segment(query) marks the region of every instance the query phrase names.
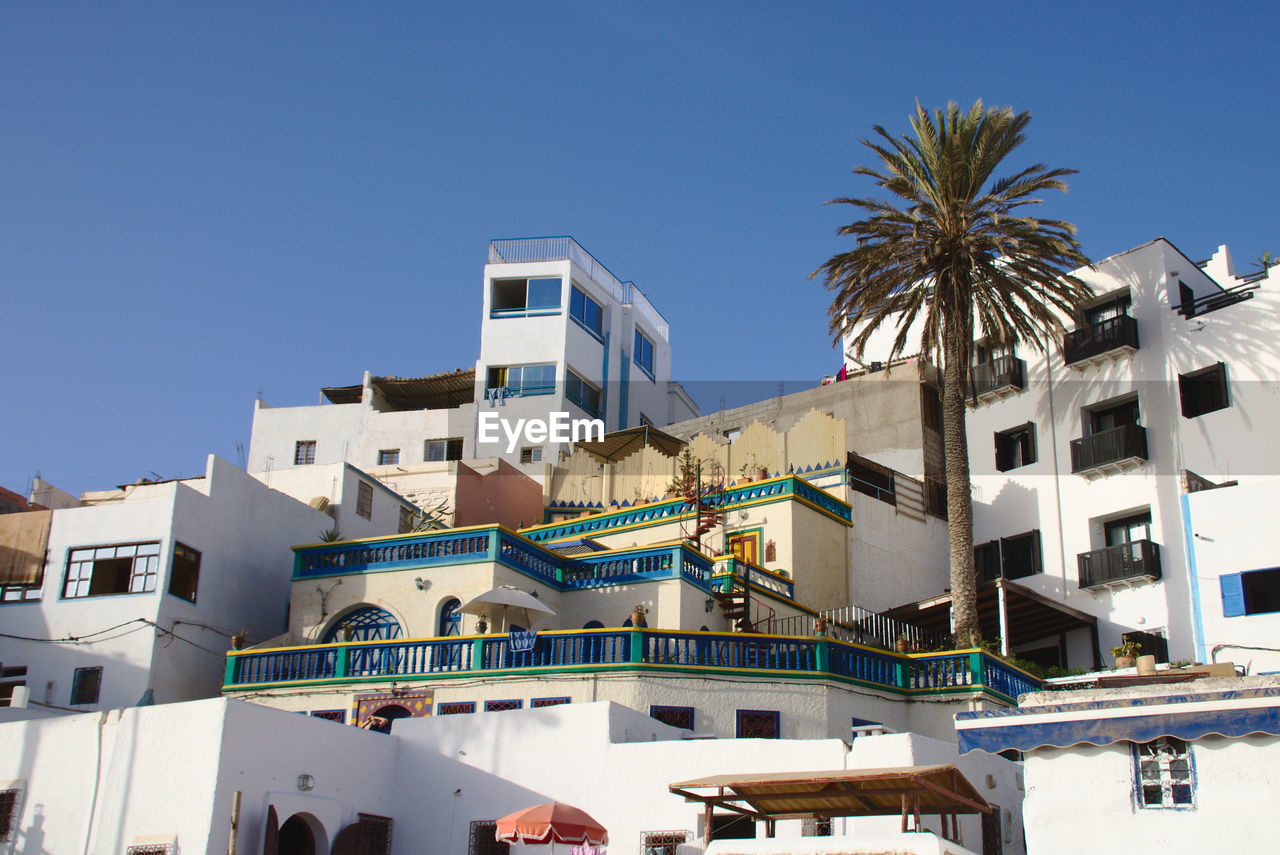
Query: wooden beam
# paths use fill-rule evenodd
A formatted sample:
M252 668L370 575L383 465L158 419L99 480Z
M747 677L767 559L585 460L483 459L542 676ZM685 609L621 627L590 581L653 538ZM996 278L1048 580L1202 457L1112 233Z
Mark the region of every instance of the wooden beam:
M990 805L975 801L952 790L934 783L924 778L919 778L917 781L919 785L923 787L953 799L962 804L967 805L980 812L991 813L992 809Z

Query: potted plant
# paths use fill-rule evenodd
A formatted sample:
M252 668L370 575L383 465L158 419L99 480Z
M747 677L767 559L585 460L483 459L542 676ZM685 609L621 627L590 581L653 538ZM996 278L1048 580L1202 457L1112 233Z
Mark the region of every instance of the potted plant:
M246 630L240 630L231 636L230 640L232 649L235 650L239 650L243 649L248 634Z
M645 616L648 610L641 604L637 604L630 615L632 626L637 628L646 626Z
M1121 644L1115 647L1111 648L1110 652L1115 658L1115 666L1117 669L1122 668L1135 667L1136 663L1136 658L1141 648L1141 644L1137 642L1128 640L1123 640Z
M487 633L488 625L485 617L481 616L476 619L475 630L476 634L483 634Z
M827 624L824 618L819 617L815 620L814 627L814 635L820 637L825 637L827 630Z
M896 650L901 653L907 653L910 649L910 639L908 634L904 631L898 635L895 642Z
M348 622L344 622L339 625L341 637L343 641L349 641L352 639L354 631L354 625Z

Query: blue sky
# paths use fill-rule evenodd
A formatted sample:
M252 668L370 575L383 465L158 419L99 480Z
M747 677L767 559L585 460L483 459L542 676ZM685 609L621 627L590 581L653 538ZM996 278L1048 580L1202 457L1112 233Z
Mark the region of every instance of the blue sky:
M594 3L40 3L0 4L0 265L9 371L0 426L0 484L22 492L36 472L71 492L201 472L207 452L237 461L236 441L248 444L255 396L275 406L316 403L320 386L358 383L363 370L410 377L474 364L479 344L480 281L489 238L570 234L622 278L636 281L671 322L675 375L689 380L810 382L839 366L826 329L827 293L807 275L846 244L834 232L854 212L821 202L870 189L849 171L870 154L859 143L878 124L901 134L917 99L929 107L977 99L1033 113L1027 142L1011 162L1078 168L1068 195L1051 198L1045 213L1076 222L1086 254L1098 259L1162 235L1199 260L1225 241L1241 264L1280 246L1276 145L1280 80L1274 58L1277 6L1180 4Z

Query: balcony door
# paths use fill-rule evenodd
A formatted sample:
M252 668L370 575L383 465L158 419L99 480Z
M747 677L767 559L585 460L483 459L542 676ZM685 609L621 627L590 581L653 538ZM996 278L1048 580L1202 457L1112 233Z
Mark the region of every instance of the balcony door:
M1117 428L1129 425L1138 425L1140 417L1139 403L1136 397L1117 404L1104 406L1087 410L1085 424L1085 435L1090 436L1099 434Z
M1151 517L1150 511L1105 523L1106 546L1114 547L1151 539L1150 533Z

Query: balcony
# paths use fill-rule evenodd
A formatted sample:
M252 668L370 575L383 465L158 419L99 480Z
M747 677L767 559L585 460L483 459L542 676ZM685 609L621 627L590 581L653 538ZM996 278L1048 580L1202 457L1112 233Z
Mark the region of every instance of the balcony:
M1116 586L1126 587L1138 582L1159 580L1161 576L1159 546L1148 540L1139 540L1078 555L1079 585L1082 589L1105 588Z
M466 680L469 684L482 677L609 674L642 672L651 679L730 673L736 678L752 677L772 681L819 676L886 690L897 696L930 696L940 691L984 692L1009 701L1042 685L1036 678L984 652L973 650L908 655L816 636L790 636L619 628L537 632L531 647L515 650L508 635L458 636L326 644L290 648L231 651L227 657L223 691L297 690L319 682L365 684L371 681Z
M1095 322L1081 329L1067 333L1064 337L1063 349L1065 362L1068 367L1082 371L1086 366L1103 364L1135 352L1139 347L1137 323L1135 319L1125 314Z
M1137 468L1148 459L1147 445L1145 428L1139 425L1124 425L1071 441L1072 472L1090 478Z
M973 366L970 395L972 405L1000 400L1018 393L1026 388L1026 365L1024 360L1008 356L1002 356L988 362Z

